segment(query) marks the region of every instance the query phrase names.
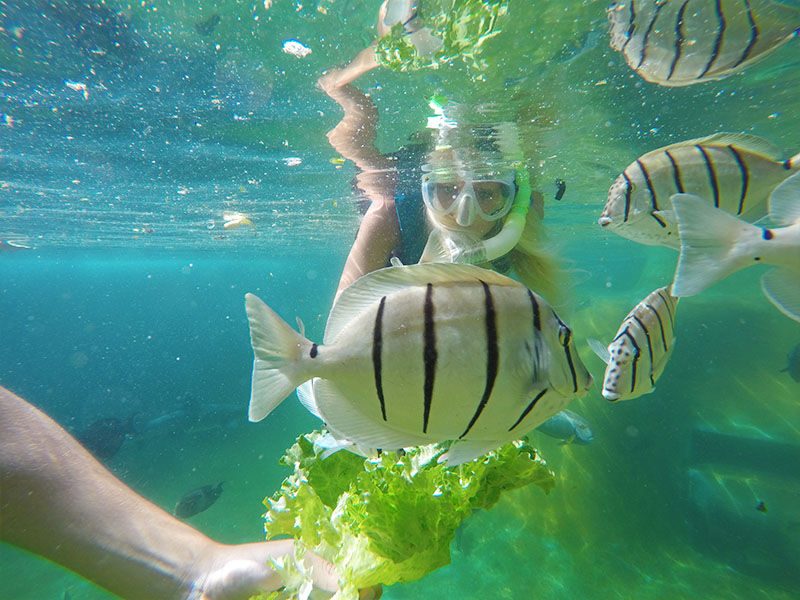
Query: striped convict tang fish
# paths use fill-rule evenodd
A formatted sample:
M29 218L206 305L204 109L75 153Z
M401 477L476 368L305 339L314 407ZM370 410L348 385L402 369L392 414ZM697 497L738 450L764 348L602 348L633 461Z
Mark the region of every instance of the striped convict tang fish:
M670 198L675 193L687 193L702 197L715 206L729 213L743 217L746 221L754 221L766 215L768 198L775 187L800 168L800 153L789 160L781 160L781 151L762 138L743 134L721 133L704 138L684 141L646 153L628 166L610 187L607 202L597 223L624 237L643 244L668 246L677 250L680 246L677 225Z
M385 268L363 276L341 294L331 310L322 346L312 342L293 330L257 296L247 294L246 305L255 357L249 412L250 421L262 420L298 386L313 378L312 411L320 416L334 436L368 448L399 448L455 440L448 453L448 464L457 464L480 456L506 442L517 439L566 406L572 398L584 395L593 381L574 348L572 332L542 298L508 277L475 266L448 264L423 264Z
M793 7L771 0L626 0L613 3L608 12L610 27L610 46L623 54L629 66L647 81L669 87L685 86L710 80L721 79L764 57L792 38L800 27L800 7Z
M627 400L652 392L668 361L674 346L674 328L678 299L670 295L670 285L653 291L630 311L621 324L615 337L607 348L597 340L589 340L590 346L607 365L601 394L610 401Z

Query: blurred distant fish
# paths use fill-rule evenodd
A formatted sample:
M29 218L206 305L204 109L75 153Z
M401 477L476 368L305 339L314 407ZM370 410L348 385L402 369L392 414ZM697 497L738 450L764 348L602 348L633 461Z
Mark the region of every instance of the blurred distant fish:
M211 485L206 485L192 490L183 495L176 505L174 512L175 516L182 518L187 518L200 513L206 510L215 503L223 491L222 487L225 482L221 482L215 486Z
M612 401L632 399L653 391L657 380L661 375L668 361L674 346L674 327L678 299L672 296L668 285L655 290L639 303L624 319L614 339L606 348L597 340L589 340L589 345L607 365L601 394L607 399Z
M670 197L677 193L693 194L705 199L714 206L752 222L764 216L767 211L767 200L774 188L792 174L800 169L800 153L787 161L781 158L782 152L764 139L751 135L727 133L719 133L708 137L680 142L646 153L628 166L609 189L608 199L597 223L623 237L643 244L668 246L677 249L679 245L676 222Z
M135 431L133 422L135 415L131 415L126 421L114 417L98 419L89 424L86 428L76 436L82 445L97 458L103 460L111 458L119 451L127 436Z
M212 34L222 19L219 14L216 13L201 21L197 22L194 26L196 31L201 35L206 37Z
M565 409L556 414L537 427L535 431L537 431L560 440L565 444L572 443L583 445L589 445L594 439L593 433L588 423L579 415L571 411Z
M678 222L681 245L680 255L673 283L673 293L676 297L694 295L741 269L757 264L773 265L777 268L768 271L761 279L762 291L778 310L793 320L800 322L800 173L796 173L777 186L770 199L770 220L776 227L769 228L752 225L710 206L702 199L689 194L676 194L672 200Z
M32 249L32 247L23 243L9 240L0 240L0 252L13 252Z
M786 368L782 369L781 372L788 372L791 377L797 382L800 383L800 344L798 344L790 352L787 357L788 362Z
M623 54L629 66L647 81L669 87L685 86L706 81L721 79L763 58L795 36L800 25L800 7L770 0L627 0L613 3L608 11L610 27L610 46Z

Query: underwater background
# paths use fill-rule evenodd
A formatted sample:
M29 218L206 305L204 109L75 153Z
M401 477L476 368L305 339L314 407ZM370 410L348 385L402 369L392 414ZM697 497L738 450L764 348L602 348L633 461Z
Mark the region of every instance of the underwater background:
M292 399L257 425L246 421L252 359L243 299L246 291L262 296L282 317L301 316L309 339L319 339L359 217L352 189L353 164L340 162L324 136L341 118L341 110L314 86L324 69L344 64L373 40L378 0L108 2L9 0L0 3L0 237L32 248L0 253L0 381L76 434L100 417L135 418L135 430L106 465L133 489L170 511L186 490L226 481L220 500L188 522L217 540L232 543L263 539L263 501L289 472L276 461L296 437L319 423ZM509 493L493 509L470 517L452 545L452 564L417 582L385 588L383 598L798 598L800 592L800 385L781 370L800 339L800 325L781 315L761 294L758 268L735 274L701 295L680 301L675 352L653 394L613 405L599 395L604 365L585 345L588 338L610 339L629 310L650 291L671 281L677 252L625 241L595 224L612 181L637 156L670 143L723 131L747 132L768 139L791 155L800 151L800 56L796 38L761 62L725 80L670 90L643 82L608 45L606 2L511 0L504 30L484 43L480 66L455 59L441 68L402 73L380 68L357 83L371 94L380 114L378 147L391 153L425 127L430 94L444 90L452 100L475 104L492 100L522 123L526 155L545 198L547 234L569 272L565 304L557 309L576 334L580 354L596 379L592 392L569 406L590 422L595 438L591 445L564 444L533 431L531 438L555 473L558 484L548 496L535 486ZM0 546L0 599L100 599L112 596L53 565L5 545ZM224 211L241 211L256 226L223 229ZM284 40L300 40L313 52L302 59L281 51ZM556 178L568 183L563 200L552 201Z

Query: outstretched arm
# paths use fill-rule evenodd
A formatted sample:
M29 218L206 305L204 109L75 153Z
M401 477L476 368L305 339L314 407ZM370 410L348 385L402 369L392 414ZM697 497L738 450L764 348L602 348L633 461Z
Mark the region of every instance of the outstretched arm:
M293 552L293 540L236 545L219 544L138 495L111 474L62 428L46 415L6 389L0 386L0 538L62 565L116 594L130 600L234 600L245 599L258 592L278 589L282 584L278 575L267 566L267 559ZM311 557L316 582L321 590L336 591L337 578L330 564L317 557ZM362 597L370 597L374 590L367 590Z
M348 256L337 290L337 296L357 278L386 265L391 252L399 242L400 233L394 203L397 172L391 160L381 154L375 146L376 132L378 118L377 111L370 97L351 85L357 78L378 66L375 56L375 46L371 45L360 52L349 65L341 69L332 69L319 79L318 85L328 96L340 105L344 112L342 120L327 134L331 145L344 157L354 162L359 169L356 183L370 201L370 206L362 221L354 243Z

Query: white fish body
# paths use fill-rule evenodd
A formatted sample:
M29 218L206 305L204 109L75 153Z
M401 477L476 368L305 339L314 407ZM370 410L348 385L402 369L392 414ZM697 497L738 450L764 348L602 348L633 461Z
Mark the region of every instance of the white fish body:
M680 243L670 197L677 193L693 194L706 199L708 203L753 222L766 215L768 198L773 189L785 179L800 169L800 154L788 160L780 160L781 152L764 139L746 134L719 133L708 137L680 142L646 153L627 167L609 189L608 200L597 223L621 236L643 244L668 246L678 250Z
M564 409L551 417L537 427L535 431L542 433L560 440L564 443L574 443L582 445L588 445L593 441L594 437L592 430L587 421L582 417L576 413L567 409Z
M342 293L331 312L321 347L297 334L259 299L248 293L246 302L255 356L249 416L254 422L262 419L299 385L312 378L314 409L335 436L367 448L401 448L457 439L449 452L450 465L475 458L510 440L517 439L560 410L573 398L585 394L592 380L574 349L571 332L544 300L514 280L485 269L463 265L427 264L385 268L364 276Z
M783 313L796 321L800 321L800 172L789 178L776 188L770 199L770 221L779 227L769 228L752 225L707 205L703 200L690 195L680 194L672 197L678 222L681 244L680 255L673 285L674 295L689 296L699 293L714 283L743 268L757 264L767 264L777 266L762 277L762 289L769 300Z
M653 391L656 382L664 371L675 344L674 328L678 299L673 296L668 286L654 290L631 310L621 324L614 339L606 349L599 341L590 340L590 347L608 364L605 371L602 394L605 398L612 401L633 399Z
M792 7L770 0L628 0L614 3L608 10L612 48L622 53L630 67L647 81L669 87L685 86L706 81L721 79L761 59L791 39L800 25L800 7Z

